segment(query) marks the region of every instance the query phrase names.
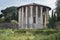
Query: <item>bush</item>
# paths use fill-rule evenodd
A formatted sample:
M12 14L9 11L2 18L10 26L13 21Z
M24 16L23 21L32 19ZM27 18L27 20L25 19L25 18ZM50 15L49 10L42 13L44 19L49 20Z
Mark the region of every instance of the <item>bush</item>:
M10 29L6 30L0 30L0 34L9 35L14 33L15 32Z
M11 20L11 22L14 26L13 25L12 29L17 29L18 22L15 20Z
M15 31L13 32L15 33L26 33L26 30L17 30Z
M58 31L50 29L48 30L37 30L36 29L35 34L40 34L40 33L48 35L51 34L59 32Z
M60 31L50 29L46 30L31 30L21 29L19 30L15 29L17 30L7 29L2 29L4 30L0 30L0 40L60 40ZM50 35L47 35L48 34Z
M0 18L0 23L3 23L5 20L5 18Z

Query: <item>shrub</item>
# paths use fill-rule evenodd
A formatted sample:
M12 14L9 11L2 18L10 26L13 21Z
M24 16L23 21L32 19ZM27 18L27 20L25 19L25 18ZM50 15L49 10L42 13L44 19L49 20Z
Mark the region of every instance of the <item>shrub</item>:
M39 33L49 35L50 34L57 33L59 31L50 29L48 30L37 30L36 29L35 34L41 34Z
M0 40L59 40L60 38L60 31L54 30L48 29L50 30L29 30L23 29L19 30L15 29L17 30L7 29L3 29L5 30L0 30ZM55 31L56 31L56 32L55 33ZM26 34L26 32L27 32L27 33ZM34 34L35 34L35 35L34 36ZM50 35L47 35L48 34Z
M18 22L15 20L11 20L11 22L14 26L13 25L12 29L17 29Z
M5 21L5 18L0 18L0 23L1 23Z
M17 31L13 31L16 33L26 33L26 30L15 30Z

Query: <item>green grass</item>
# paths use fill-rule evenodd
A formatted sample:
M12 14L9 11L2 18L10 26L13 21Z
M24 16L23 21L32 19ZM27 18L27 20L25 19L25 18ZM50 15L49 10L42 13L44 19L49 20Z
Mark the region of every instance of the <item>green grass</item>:
M7 29L3 29L5 30L0 30L0 40L45 40L49 38L51 39L50 36L55 37L54 35L59 32L55 30L17 30Z

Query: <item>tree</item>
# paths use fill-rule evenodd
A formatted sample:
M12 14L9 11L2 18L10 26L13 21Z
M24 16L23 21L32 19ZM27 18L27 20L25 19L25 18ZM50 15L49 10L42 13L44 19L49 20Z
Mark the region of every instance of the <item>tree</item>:
M56 24L55 26L56 20L57 19L55 14L53 10L52 11L52 15L49 19L49 23L48 26L50 28L55 28Z
M60 0L57 0L57 4L55 5L57 5L56 9L57 17L57 21L60 21Z
M17 15L17 7L11 6L13 7L9 7L3 10L1 10L1 11L5 18L5 21L10 22L12 20L18 20L16 19Z
M4 14L0 14L0 19L3 15Z

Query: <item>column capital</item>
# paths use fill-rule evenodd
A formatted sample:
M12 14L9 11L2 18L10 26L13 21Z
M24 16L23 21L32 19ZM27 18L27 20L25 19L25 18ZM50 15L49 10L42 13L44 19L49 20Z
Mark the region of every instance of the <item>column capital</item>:
M43 11L43 7L40 7L41 13Z
M21 9L20 7L19 12Z
M30 6L31 9L33 6Z
M42 8L44 7L39 7Z
M18 13L21 13L21 7L18 11Z
M47 8L45 9L49 11L49 9Z
M24 9L24 7L21 8Z

